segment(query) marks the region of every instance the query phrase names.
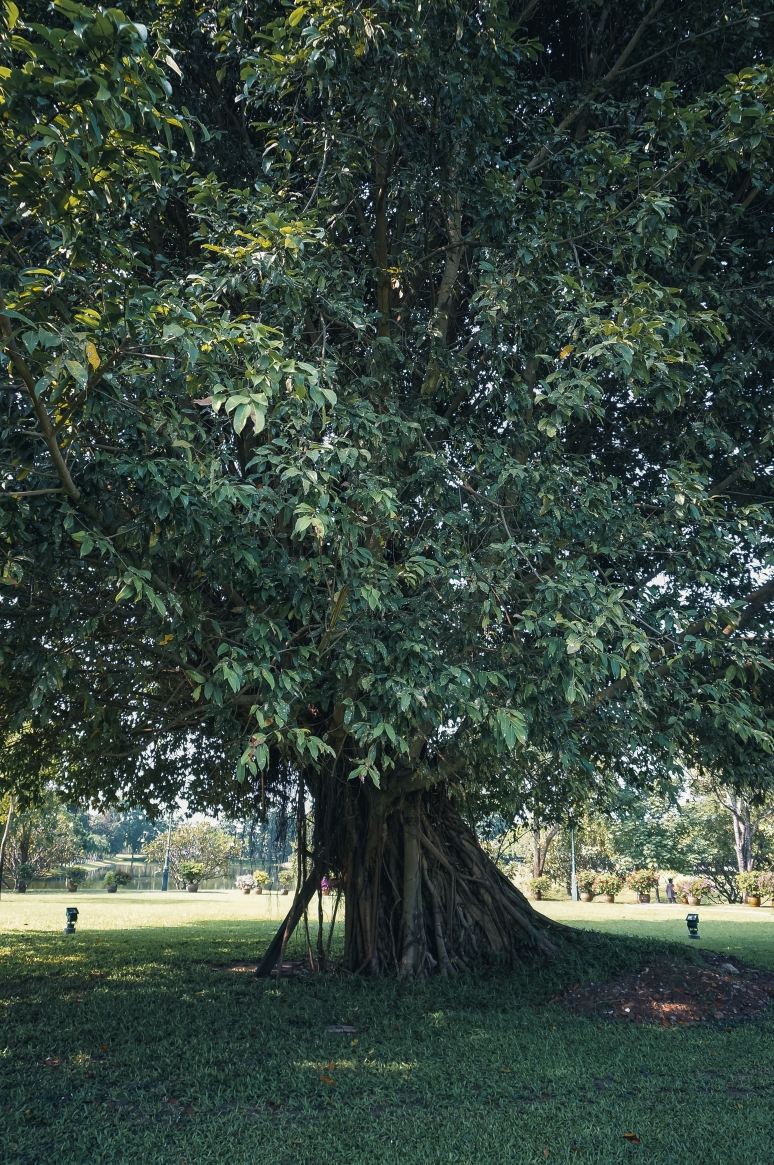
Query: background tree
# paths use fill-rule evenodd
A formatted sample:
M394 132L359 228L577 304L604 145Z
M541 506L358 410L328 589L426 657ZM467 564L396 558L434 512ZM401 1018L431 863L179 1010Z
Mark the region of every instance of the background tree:
M73 862L80 852L72 814L58 802L53 792L49 791L36 807L14 812L6 844L5 868L17 881L16 874L20 867L28 866L34 869L32 877L41 878Z
M482 953L508 958L550 945L528 903L485 857L459 810L474 793L509 813L531 750L555 758L548 793L565 807L584 802L613 763L648 752L637 779L646 786L702 723L768 746L768 703L760 698L773 584L759 578L771 541L771 87L763 6L727 13L721 3L558 5L376 3L366 10L343 3L164 9L96 12L59 0L47 24L9 7L3 78L2 324L5 353L1 730L18 734L7 758L8 780L33 791L49 758L60 755L68 797L132 798L150 812L185 788L192 806L246 812L282 805L297 819L303 886L285 933L328 868L347 884L346 964L353 970L451 974ZM314 801L314 831L304 838L306 799Z
M230 859L239 851L234 841L225 831L209 822L183 824L172 830L170 845L170 869L173 877L180 888L184 889L187 881L182 875L180 868L191 863L201 867L197 880L203 880L227 873ZM166 855L167 836L163 832L145 845L143 850L151 861L163 863Z
M700 767L692 783L697 792L710 795L726 814L733 833L737 872L745 874L755 869L759 836L763 824L774 819L774 761L767 751L750 745L742 747L733 739L714 737L704 743L698 758Z
M141 851L143 846L159 835L160 831L154 821L150 819L142 809L133 809L122 814L120 818L120 828L123 847L129 849L131 855L130 870L133 870L133 863L135 854Z

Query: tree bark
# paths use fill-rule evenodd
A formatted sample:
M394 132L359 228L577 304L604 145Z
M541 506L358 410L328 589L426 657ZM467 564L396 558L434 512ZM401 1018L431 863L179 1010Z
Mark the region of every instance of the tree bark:
M2 880L5 858L6 847L14 810L12 794L9 798L9 807L1 842L0 843L0 894L2 891Z
M559 832L559 825L552 825L543 839L541 839L541 827L538 823L532 826L533 854L533 874L534 878L542 877L549 848L551 843Z
M345 904L344 967L351 972L373 975L391 973L408 978L456 975L481 958L515 965L528 953L552 954L556 948L545 933L552 925L534 911L527 900L482 851L475 835L458 814L441 785L424 790L404 786L393 791L311 775L308 783L315 801L315 858L317 882L326 870L343 879ZM262 973L267 974L276 963L281 945L303 914L304 904L297 900L261 964ZM317 887L310 878L304 890L310 897Z

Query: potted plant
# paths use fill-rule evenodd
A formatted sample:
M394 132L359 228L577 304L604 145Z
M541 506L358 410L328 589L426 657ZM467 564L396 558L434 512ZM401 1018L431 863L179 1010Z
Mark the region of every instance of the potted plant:
M27 862L17 865L14 872L14 885L16 892L25 893L29 884L35 876L36 872L36 868L34 864Z
M714 883L709 879L705 877L699 877L690 880L685 883L683 889L687 892L688 904L694 906L699 905L703 896L713 893L716 888Z
M533 899L538 901L542 899L544 894L548 893L552 885L551 879L545 876L542 876L530 879L530 888Z
M255 884L254 891L257 894L262 894L264 888L268 890L271 889L271 880L265 871L258 871L253 875Z
M688 905L688 896L689 894L687 882L680 882L675 884L675 894L680 903L684 905Z
M752 907L759 907L761 899L760 874L752 872L745 872L737 875L736 879L739 889L742 893L747 904Z
M650 903L650 891L658 885L659 876L657 871L645 869L631 871L627 877L627 884L637 895L639 903Z
M65 879L68 892L74 892L84 883L88 876L88 871L81 867L71 867L65 870Z
M622 880L618 875L610 873L596 874L593 885L593 892L597 895L601 895L606 903L614 903L616 895L620 892L623 884Z
M581 902L589 902L593 901L594 895L594 882L597 875L595 871L583 869L577 872L576 877L576 883L579 893Z
M126 871L120 869L106 873L103 880L108 893L116 893L119 887L128 885L132 880L131 875Z
M771 904L774 908L774 872L769 871L758 874L758 887L760 898L767 898L771 899Z
M280 888L280 893L283 895L287 895L290 889L295 883L295 878L293 872L287 869L280 870L278 879Z
M244 893L249 895L255 886L255 878L251 875L241 875L236 878L236 887Z
M194 893L198 891L199 885L206 872L206 868L202 863L194 862L183 862L179 867L181 879L185 882L187 891Z

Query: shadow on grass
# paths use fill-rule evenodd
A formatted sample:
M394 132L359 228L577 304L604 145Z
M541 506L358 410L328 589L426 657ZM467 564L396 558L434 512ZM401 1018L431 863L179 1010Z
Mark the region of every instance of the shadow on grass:
M26 933L0 939L0 1073L2 1144L8 1165L252 1165L262 1159L285 1165L436 1163L503 1165L559 1160L601 1165L624 1162L630 1149L622 1134L635 1128L652 1161L715 1165L768 1161L770 1109L760 1066L772 1060L772 1036L766 1025L748 1028L745 1036L694 1030L677 1032L601 1024L566 1014L548 1000L577 981L608 979L669 953L680 960L696 953L664 942L578 932L564 933L557 958L527 962L514 972L493 966L453 981L369 980L336 973L275 983L212 968L257 959L272 937L274 923L260 921L59 935ZM355 1032L328 1032L330 1026L355 1028Z

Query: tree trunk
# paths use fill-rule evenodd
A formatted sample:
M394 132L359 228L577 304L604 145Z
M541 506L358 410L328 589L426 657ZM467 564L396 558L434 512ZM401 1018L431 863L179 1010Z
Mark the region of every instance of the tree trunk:
M462 820L440 785L428 790L392 793L354 782L343 783L311 777L310 784L315 801L315 854L319 859L318 879L326 869L343 879L345 900L345 967L353 973L392 973L411 978L437 973L452 977L480 958L503 960L515 966L526 952L552 953L556 949L545 933L548 924L481 850L474 832ZM278 933L286 935L303 913L303 905L297 901ZM265 956L259 973L271 973ZM311 884L304 887L304 895L315 891ZM276 937L273 950L280 951Z
M542 836L542 826L538 823L532 826L533 854L533 878L542 877L550 845L560 830L558 825L552 825L543 839Z
M5 859L6 846L14 811L13 796L9 796L9 807L1 841L0 842L0 894L2 891L2 881Z

